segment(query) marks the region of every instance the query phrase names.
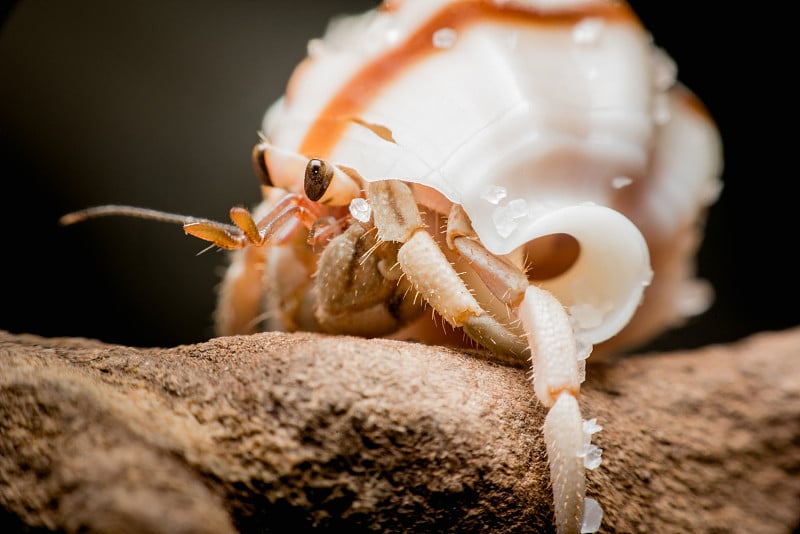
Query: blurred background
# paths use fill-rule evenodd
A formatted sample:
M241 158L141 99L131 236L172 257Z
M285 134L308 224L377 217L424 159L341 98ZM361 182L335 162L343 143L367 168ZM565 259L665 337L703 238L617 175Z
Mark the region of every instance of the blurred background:
M135 219L105 218L66 228L57 225L59 215L97 204L129 204L226 221L230 206L256 204L261 193L250 166L250 153L266 107L281 95L294 66L305 56L307 40L321 35L331 15L359 12L375 6L375 0L186 1L22 0L0 7L0 224L2 228L0 330L49 336L79 336L135 346L168 346L202 341L212 336L211 315L226 254L214 250L198 255L205 245L184 235L180 227ZM796 256L798 205L789 186L797 180L794 115L784 72L797 62L787 60L792 32L780 31L777 17L748 10L703 13L690 1L657 2L631 1L658 45L666 49L678 64L679 78L702 98L721 128L726 155L725 188L708 221L707 236L699 256L699 273L713 282L718 295L714 306L703 316L657 340L650 348L670 349L737 340L754 332L782 329L800 324Z

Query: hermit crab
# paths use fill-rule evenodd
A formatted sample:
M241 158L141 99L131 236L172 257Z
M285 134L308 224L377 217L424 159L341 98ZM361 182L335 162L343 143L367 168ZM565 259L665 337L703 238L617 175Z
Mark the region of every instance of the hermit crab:
M318 331L366 336L397 336L436 341L444 335L466 336L482 347L531 361L535 396L549 409L543 429L551 472L557 532L596 531L602 518L598 503L585 497L585 469L599 466L600 450L590 442L599 425L582 417L578 397L588 353L630 348L704 310L712 296L705 282L695 279L694 255L700 242L705 213L720 191L721 147L715 124L699 100L676 80L675 64L654 42L628 4L613 0L387 0L368 13L334 19L323 38L309 42L307 58L295 69L284 96L268 109L253 156L255 169L263 184L264 201L253 210L233 207L229 224L122 206L100 206L65 216L65 224L97 215L124 214L179 222L189 234L234 252L221 286L215 320L220 336L271 329Z

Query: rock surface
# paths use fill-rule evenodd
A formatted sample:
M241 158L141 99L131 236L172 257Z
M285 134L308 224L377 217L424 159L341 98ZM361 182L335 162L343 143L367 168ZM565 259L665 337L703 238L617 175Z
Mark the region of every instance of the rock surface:
M394 532L548 532L552 523L551 495L540 429L545 411L536 401L525 369L481 353L388 340L277 333L213 339L209 342L166 349L138 349L73 338L50 339L0 332L0 519L8 532L221 533L319 529ZM589 473L588 492L606 511L601 532L660 532L791 533L800 523L800 329L758 335L728 346L710 346L698 351L642 355L590 366L580 400L585 418L596 417L605 430L595 435L595 443L604 449L602 466Z

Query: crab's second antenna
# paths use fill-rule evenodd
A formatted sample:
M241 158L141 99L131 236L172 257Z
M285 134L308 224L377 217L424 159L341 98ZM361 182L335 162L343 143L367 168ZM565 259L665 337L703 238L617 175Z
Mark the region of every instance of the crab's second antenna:
M64 215L58 220L61 225L71 225L92 218L107 216L123 216L140 218L183 225L188 223L197 222L198 218L183 215L168 213L150 209L124 205L103 205L72 212Z
M310 229L320 216L317 206L305 197L295 194L287 194L281 201L275 204L267 216L256 221L248 210L239 206L230 209L230 217L233 224L227 224L207 219L187 216L127 205L102 205L66 214L59 219L60 224L69 225L93 218L108 216L126 216L182 225L185 233L209 242L223 249L238 249L250 245L261 246L267 244L279 231L294 227L298 224Z
M206 219L176 214L138 207L123 205L101 205L63 215L59 220L60 225L71 225L92 218L111 216L122 216L139 218L181 225L186 233L210 242L215 245L225 249L242 248L247 242L247 238L240 227Z

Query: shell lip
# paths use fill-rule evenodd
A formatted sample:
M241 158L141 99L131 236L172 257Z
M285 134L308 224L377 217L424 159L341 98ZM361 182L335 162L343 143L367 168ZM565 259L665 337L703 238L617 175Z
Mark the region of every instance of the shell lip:
M526 242L547 235L562 233L574 237L580 245L580 253L574 264L565 272L556 277L542 281L538 286L551 292L571 312L577 336L593 344L609 339L627 325L641 303L645 288L651 283L652 275L648 245L640 231L627 217L609 207L588 203L557 208L530 220L520 231L527 237Z

